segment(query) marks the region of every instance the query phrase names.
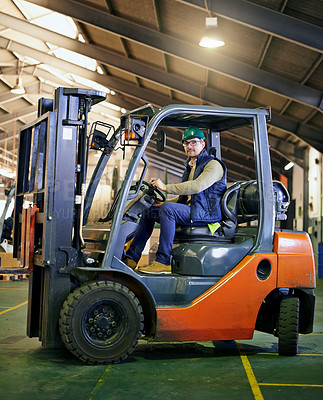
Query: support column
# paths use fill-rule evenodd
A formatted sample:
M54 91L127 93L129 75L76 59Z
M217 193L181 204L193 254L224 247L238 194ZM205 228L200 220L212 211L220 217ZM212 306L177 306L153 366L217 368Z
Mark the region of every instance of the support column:
M309 223L309 211L308 213L309 207L308 209L309 201L309 149L305 149L307 150L304 153L304 184L303 205L303 230L307 232L308 231Z

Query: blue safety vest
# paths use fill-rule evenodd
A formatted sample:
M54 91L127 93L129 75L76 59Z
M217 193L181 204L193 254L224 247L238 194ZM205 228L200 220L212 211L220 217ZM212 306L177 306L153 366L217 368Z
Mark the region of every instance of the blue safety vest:
M210 155L209 156L204 148L200 155L197 157L196 166L193 178L196 179L203 171L205 166L212 160L216 160L222 165L224 172L221 179L200 193L191 195L191 219L192 223L202 223L206 225L210 223L219 222L222 220L221 205L221 199L226 189L226 181L227 171L226 167L222 161ZM185 170L182 177L182 182L187 181L191 170L189 164L190 158L185 161ZM188 196L186 195L180 195L178 201L179 203L186 204Z

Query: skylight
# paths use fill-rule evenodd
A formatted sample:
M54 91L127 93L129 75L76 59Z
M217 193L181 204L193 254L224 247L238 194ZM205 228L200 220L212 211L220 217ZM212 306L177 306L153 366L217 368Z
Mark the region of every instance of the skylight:
M29 22L44 28L81 42L84 43L85 39L74 22L72 18L65 16L24 0L12 0ZM71 86L79 85L107 93L114 96L114 91L90 79L87 79L71 72L63 71L36 60L29 59L29 57L16 55L27 64L38 64L38 67L47 71L54 76L52 82L47 76L43 77L44 81L52 83L55 82L55 77ZM49 53L54 55L58 58L103 75L104 71L95 59L86 56L64 48L59 47L52 43L46 42L46 44L50 50ZM120 107L110 104L106 106L120 112Z

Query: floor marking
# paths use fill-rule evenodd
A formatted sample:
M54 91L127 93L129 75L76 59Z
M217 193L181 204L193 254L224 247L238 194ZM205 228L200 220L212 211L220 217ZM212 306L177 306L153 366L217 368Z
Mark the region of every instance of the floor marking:
M99 388L101 387L110 371L112 369L112 365L108 365L103 372L98 380L96 384L92 390L89 396L89 399L87 400L93 400L93 397Z
M279 356L279 353L275 353L265 352L254 353L250 352L250 353L245 352L244 354L249 355L268 355ZM308 354L304 353L302 354L298 353L297 356L315 356L322 357L323 355L323 354L318 353L316 354Z
M323 355L323 354L297 354L297 356L317 356L322 357Z
M5 287L0 287L0 290L15 290L20 291L18 290L24 291L28 291L28 288L21 288L11 287L13 288Z
M279 386L296 387L323 387L323 385L309 384L293 384L273 383L259 383L259 385L264 386Z
M242 345L240 342L237 342L237 345L242 363L246 373L252 391L254 396L255 400L264 400L263 396L261 392L257 381L254 374L251 366L247 357L244 353Z
M16 309L27 304L29 302L27 301L24 302L16 306L10 308L6 310L0 312L0 316L1 315L8 312Z

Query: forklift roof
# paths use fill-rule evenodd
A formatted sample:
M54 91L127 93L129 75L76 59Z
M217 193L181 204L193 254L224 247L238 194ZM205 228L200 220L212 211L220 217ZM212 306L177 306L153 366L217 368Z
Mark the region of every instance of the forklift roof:
M131 111L123 115L123 117L131 116L145 116L151 118L166 108L174 108L174 112L169 113L160 123L160 126L167 127L187 128L189 126L197 126L206 129L212 129L220 132L226 130L250 125L252 122L252 117L256 114L261 114L265 115L268 121L270 118L270 109L256 109L228 108L220 107L198 106L194 106L194 111L192 114L192 106L185 112L186 106L172 105L159 109L154 108L150 103L140 108ZM181 111L176 112L177 107L180 107ZM217 115L217 112L221 112L221 115ZM223 113L224 112L228 115L223 115Z

